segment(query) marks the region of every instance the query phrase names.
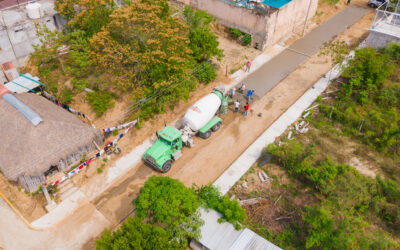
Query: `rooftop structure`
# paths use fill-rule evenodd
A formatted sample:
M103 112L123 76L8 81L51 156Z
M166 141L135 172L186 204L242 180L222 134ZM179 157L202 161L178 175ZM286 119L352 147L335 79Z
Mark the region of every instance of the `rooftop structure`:
M236 230L232 224L226 222L222 223L218 223L218 219L222 217L219 213L211 209L207 211L202 208L200 208L201 217L205 222L201 229L201 238L191 242L190 247L195 250L205 249L220 250L280 250L280 248L248 229Z
M35 126L18 110L12 105L4 99L0 97L0 140L3 146L0 147L0 170L6 178L12 181L18 181L21 186L30 192L35 191L38 186L42 184L50 169L58 168L58 170L65 170L72 164L81 159L83 155L92 152L95 148L94 142L101 144L102 138L99 132L95 129L84 123L71 113L40 96L30 93L15 94L16 98L39 115L42 121Z
M377 48L380 47L384 47L390 42L395 42L400 43L400 1L395 5L391 3L383 4L377 8L374 20L372 25L370 29L370 33L366 41L366 45Z
M230 0L178 0L186 3L188 2L193 7L205 11L216 18L219 22L228 27L238 29L252 36L252 45L257 48L262 50L266 47L274 44L291 34L296 27L304 25L307 19L311 18L315 14L319 0L240 0L236 1Z
M9 82L4 84L5 87L9 90L14 93L36 92L36 89L41 86L41 84L38 77L34 77L28 73L26 75L22 74L18 77Z
M62 26L64 22L54 9L54 1L50 0L43 0L37 1L33 4L23 0L5 0L0 2L0 64L11 61L16 66L22 66L27 58L34 50L32 44L39 44L39 39L36 33L35 27L35 23L45 24L48 29L52 31Z

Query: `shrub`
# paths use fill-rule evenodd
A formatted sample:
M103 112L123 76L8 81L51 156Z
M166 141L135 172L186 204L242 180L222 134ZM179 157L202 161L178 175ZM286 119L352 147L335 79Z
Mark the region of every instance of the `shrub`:
M203 223L198 212L198 208L201 203L200 199L196 195L193 189L187 188L184 184L177 180L168 177L152 176L145 182L144 186L140 191L138 197L133 202L136 208L136 216L154 225L162 225L165 230L174 238L169 242L177 247L183 249L187 247L187 238L196 238L200 236L200 227Z
M185 20L189 27L189 36L190 41L189 46L193 53L192 55L195 60L199 62L205 60L210 59L216 56L219 61L223 55L223 50L218 48L219 45L218 38L211 30L210 24L216 20L205 12L200 10L195 11L190 7L186 5L184 12Z
M111 92L102 90L96 90L96 91L88 93L87 94L87 100L88 100L91 107L95 112L97 116L99 116L106 112L109 108L114 106L114 102L113 99L117 97L116 96L115 94Z
M123 223L119 229L113 232L107 230L102 234L100 239L96 240L96 249L102 250L117 249L172 249L176 248L171 243L171 237L169 233L163 228L157 225L153 225L147 224L138 218L129 217L125 223Z
M252 39L250 34L244 34L243 39L242 37L243 45L246 46L248 45L251 44Z
M231 28L230 27L229 32L235 39L237 39L243 35L243 34L240 30Z
M61 96L62 102L65 104L69 104L73 102L73 99L74 95L73 91L67 88L66 88L62 91Z
M223 217L219 219L219 223L220 222L226 221L233 224L238 231L241 227L239 223L243 221L246 217L246 210L240 207L239 203L235 200L231 200L226 196L222 196L216 187L211 185L207 185L197 189L196 192L199 197L204 201L207 207L215 209L223 215Z
M214 66L210 63L205 61L205 62L200 63L196 69L195 75L199 81L204 83L207 84L214 80L217 76L217 72Z

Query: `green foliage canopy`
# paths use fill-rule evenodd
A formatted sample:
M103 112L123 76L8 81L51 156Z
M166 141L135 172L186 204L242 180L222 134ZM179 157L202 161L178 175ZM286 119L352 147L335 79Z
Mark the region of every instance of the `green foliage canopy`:
M184 14L186 22L189 26L189 37L188 35L190 41L189 46L193 53L193 58L199 62L208 59L210 59L216 56L218 60L222 58L223 54L222 50L218 48L219 43L216 35L212 32L210 28L210 23L214 22L214 18L209 15L205 12L200 10L194 11L190 6L185 6Z
M138 218L129 217L125 223L123 223L119 229L113 232L106 230L96 242L96 248L99 250L107 250L111 249L115 250L124 249L175 249L169 242L169 233L163 228L159 226L147 224Z
M231 200L226 196L222 196L216 187L211 185L199 187L196 191L197 195L205 202L206 207L212 208L220 212L223 216L219 222L226 221L233 224L237 230L241 228L240 224L246 217L246 210L242 208L236 200Z
M151 176L140 191L138 198L134 200L134 204L136 207L136 216L141 219L146 219L152 224L162 225L172 236L171 239L176 245L182 248L186 247L188 238L200 237L200 227L203 223L197 210L201 203L200 199L196 195L193 189L185 187L184 184L177 180L167 177Z

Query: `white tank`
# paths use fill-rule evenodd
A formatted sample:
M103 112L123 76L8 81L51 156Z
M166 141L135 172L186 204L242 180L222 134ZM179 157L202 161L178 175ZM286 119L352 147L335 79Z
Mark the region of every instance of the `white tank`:
M26 6L27 13L29 18L33 19L37 19L41 18L40 9L41 5L39 3L35 2L33 3L28 3Z
M221 100L217 94L211 93L197 101L190 109L188 109L183 118L184 124L190 127L193 131L197 131L209 122L214 116L221 105Z

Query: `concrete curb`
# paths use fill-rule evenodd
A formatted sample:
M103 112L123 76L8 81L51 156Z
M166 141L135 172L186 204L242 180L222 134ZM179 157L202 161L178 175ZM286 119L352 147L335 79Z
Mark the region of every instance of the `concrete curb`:
M337 78L341 73L340 67L336 64L327 74L317 82L308 90L284 113L251 145L239 157L213 184L219 189L221 193L225 195L234 185L250 168L259 158L264 148L275 141L275 138L279 136L294 122L299 118L302 114L329 85L331 81L330 80Z

